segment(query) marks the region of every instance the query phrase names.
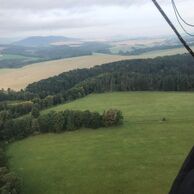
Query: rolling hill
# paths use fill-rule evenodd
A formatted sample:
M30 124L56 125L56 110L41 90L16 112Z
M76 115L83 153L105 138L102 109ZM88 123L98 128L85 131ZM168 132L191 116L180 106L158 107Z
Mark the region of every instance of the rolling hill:
M63 42L78 41L79 39L63 37L64 36L32 36L34 37L29 37L13 43L13 45L28 47L36 47L49 46L55 43L59 42Z

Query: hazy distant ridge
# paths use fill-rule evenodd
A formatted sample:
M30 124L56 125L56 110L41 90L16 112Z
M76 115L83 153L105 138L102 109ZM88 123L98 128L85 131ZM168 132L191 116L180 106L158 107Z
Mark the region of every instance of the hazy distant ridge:
M69 41L74 41L79 39L65 37L61 36L34 36L32 37L28 37L28 38L12 43L15 45L29 47L34 46L32 47L48 46L54 43L58 42Z

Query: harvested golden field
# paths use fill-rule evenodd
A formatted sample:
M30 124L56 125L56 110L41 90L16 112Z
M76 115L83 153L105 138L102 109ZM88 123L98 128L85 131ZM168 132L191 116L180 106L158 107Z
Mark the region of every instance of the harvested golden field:
M63 72L68 71L75 69L82 68L88 68L92 67L106 63L122 60L128 59L129 57L120 56L104 55L91 55L93 56L89 56L70 58L59 60L43 62L30 65L22 67L23 68L13 69L1 69L0 72L0 88L4 88L5 89L10 88L15 90L19 90L26 87L29 84L52 76L57 75Z
M97 65L101 65L105 63L113 62L122 60L142 58L153 58L158 56L162 56L178 54L184 53L187 52L183 49L181 48L179 49L175 49L158 51L146 53L141 55L133 56L108 55L102 54L97 54L89 56L78 57L62 59L60 60L50 61L33 64L16 69L0 69L0 88L4 88L5 89L10 88L16 90L24 89L28 84L57 75L63 72L69 71L75 69L88 68L93 67Z

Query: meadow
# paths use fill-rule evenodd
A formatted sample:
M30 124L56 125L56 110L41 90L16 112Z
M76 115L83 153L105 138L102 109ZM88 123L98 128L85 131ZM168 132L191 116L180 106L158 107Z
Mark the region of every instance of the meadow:
M51 134L34 136L24 140L13 143L7 148L7 153L11 170L16 172L22 178L23 186L23 194L93 194L165 194L169 191L171 184L190 149L193 145L194 139L194 93L177 92L113 92L115 93L98 94L94 94L70 103L51 108L42 112L42 114L52 110L59 111L66 109L81 110L88 110L102 112L107 109L112 108L118 109L122 111L124 116L124 125L111 128L103 128L96 130L88 130L84 129L73 132L69 132L61 134Z
M20 90L24 88L31 83L39 81L57 75L61 73L80 68L89 68L107 63L130 59L149 58L154 58L160 56L165 56L169 55L182 54L186 52L184 48L177 49L172 49L160 50L149 52L139 55L126 56L116 55L111 55L94 53L93 55L78 57L69 58L58 60L36 63L25 66L21 68L4 69L0 69L0 87L5 89L10 88L16 90Z

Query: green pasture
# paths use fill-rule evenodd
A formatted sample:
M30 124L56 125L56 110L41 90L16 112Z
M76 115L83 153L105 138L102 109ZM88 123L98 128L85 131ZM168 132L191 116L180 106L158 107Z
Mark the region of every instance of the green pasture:
M52 110L61 111L65 109L84 110L88 110L102 112L110 108L118 109L122 111L124 116L124 125L111 128L103 128L96 130L84 129L73 132L68 132L61 134L50 134L34 136L21 141L10 144L7 150L10 168L21 177L23 185L23 194L167 194L174 178L188 153L194 143L194 93L158 92L114 92L116 93L97 94L88 96L70 103L58 106L47 110L42 113Z

